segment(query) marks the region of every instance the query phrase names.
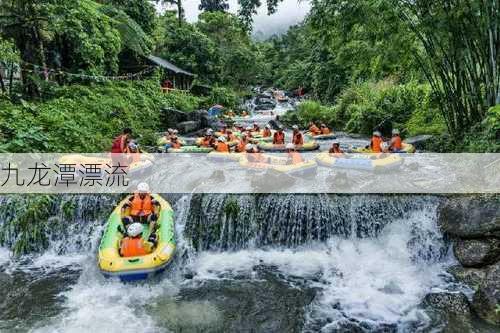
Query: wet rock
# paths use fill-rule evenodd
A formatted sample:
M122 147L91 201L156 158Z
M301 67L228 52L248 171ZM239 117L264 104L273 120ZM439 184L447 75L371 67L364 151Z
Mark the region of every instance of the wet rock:
M473 330L472 321L472 315L469 302L466 296L462 293L437 292L428 294L423 300L422 305L426 312L429 316L431 321L428 327L429 331L435 331L436 329L442 332L469 332Z
M500 195L490 197L457 197L446 200L440 207L439 211L438 222L442 230L450 235L465 238L496 237L500 237Z
M461 264L466 267L480 267L494 263L500 259L500 239L492 238L487 238L483 239L474 239L470 240L458 239L454 242L453 250L456 257Z
M304 323L305 309L312 301L315 295L314 290L293 288L285 281L271 273L267 272L259 267L257 273L259 280L242 279L238 280L217 280L207 281L200 285L182 289L176 301L176 307L170 304L168 308L176 308L177 319L174 323L168 313L161 317L166 327L177 332L197 331L194 328L207 332L301 332ZM190 310L193 304L203 311L203 321ZM164 304L159 304L158 311L165 307ZM193 327L193 321L197 322L200 326ZM189 313L184 316L183 312Z
M469 287L474 290L477 290L482 281L486 275L486 269L472 268L466 268L460 265L456 265L449 268L448 272L454 276L456 280L467 285Z
M496 325L500 325L500 262L497 263L489 267L486 274L473 298L473 307L478 316L490 324Z

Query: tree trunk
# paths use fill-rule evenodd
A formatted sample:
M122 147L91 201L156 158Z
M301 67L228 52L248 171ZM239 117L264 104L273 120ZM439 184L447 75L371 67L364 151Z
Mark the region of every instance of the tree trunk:
M2 92L5 93L6 93L6 89L5 87L4 80L2 72L2 68L0 66L0 87Z

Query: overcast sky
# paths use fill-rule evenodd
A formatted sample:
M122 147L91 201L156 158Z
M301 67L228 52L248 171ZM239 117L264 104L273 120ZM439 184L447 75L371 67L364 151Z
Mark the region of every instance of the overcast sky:
M310 8L308 1L302 1L299 4L299 0L285 0L279 5L278 10L274 15L268 16L266 6L265 4L266 0L262 0L263 5L259 10L258 14L254 18L254 32L263 32L265 36L269 36L275 33L280 33L290 26L300 22L306 15ZM186 19L190 22L196 21L199 13L198 7L200 2L199 0L184 0L183 4L186 14ZM236 13L238 9L237 0L229 0L228 2L230 6L229 11L233 13Z

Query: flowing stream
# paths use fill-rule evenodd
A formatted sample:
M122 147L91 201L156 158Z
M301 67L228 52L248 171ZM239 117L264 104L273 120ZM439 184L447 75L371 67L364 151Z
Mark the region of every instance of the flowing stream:
M457 289L445 269L454 262L447 243L436 226L436 213L440 198L429 196L323 195L214 195L166 196L175 209L178 248L175 260L167 271L151 280L133 284L103 278L96 265L96 251L105 220L119 198L111 196L57 196L49 205L47 222L42 224L33 239L43 244L29 255L14 258L8 248L15 247L23 230L14 219L13 205L23 203L23 197L4 197L0 199L0 234L4 247L0 248L0 331L19 332L214 332L229 331L284 332L323 332L358 331L411 332L429 326L429 318L420 306L423 296L432 291ZM17 216L28 216L25 207Z

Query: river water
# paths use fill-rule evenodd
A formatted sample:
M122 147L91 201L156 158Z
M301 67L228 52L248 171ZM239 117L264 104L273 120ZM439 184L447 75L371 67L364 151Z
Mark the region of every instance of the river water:
M279 332L325 332L348 331L355 327L371 331L413 331L429 326L429 318L419 305L426 293L439 290L456 290L457 286L445 270L454 260L436 225L436 210L440 199L436 197L416 196L399 197L365 196L291 196L269 195L259 199L248 196L207 195L196 198L189 196L166 196L174 205L176 215L177 255L169 270L153 279L142 283L130 284L103 278L96 266L96 250L105 220L117 199L97 196L69 197L63 200L74 202L74 212L55 233L51 231L48 247L29 256L13 257L5 247L0 249L0 330L12 332L208 332L234 331ZM240 216L231 218L224 217L224 203L235 199L240 207ZM259 213L250 218L248 211L261 211L276 229L263 222L264 217ZM0 220L6 227L9 221L8 212L1 211ZM103 212L101 216L85 213L91 207ZM199 230L198 223L210 224L211 229ZM54 218L61 218L61 212L54 207ZM292 215L283 214L286 206ZM266 237L265 230L273 235Z

